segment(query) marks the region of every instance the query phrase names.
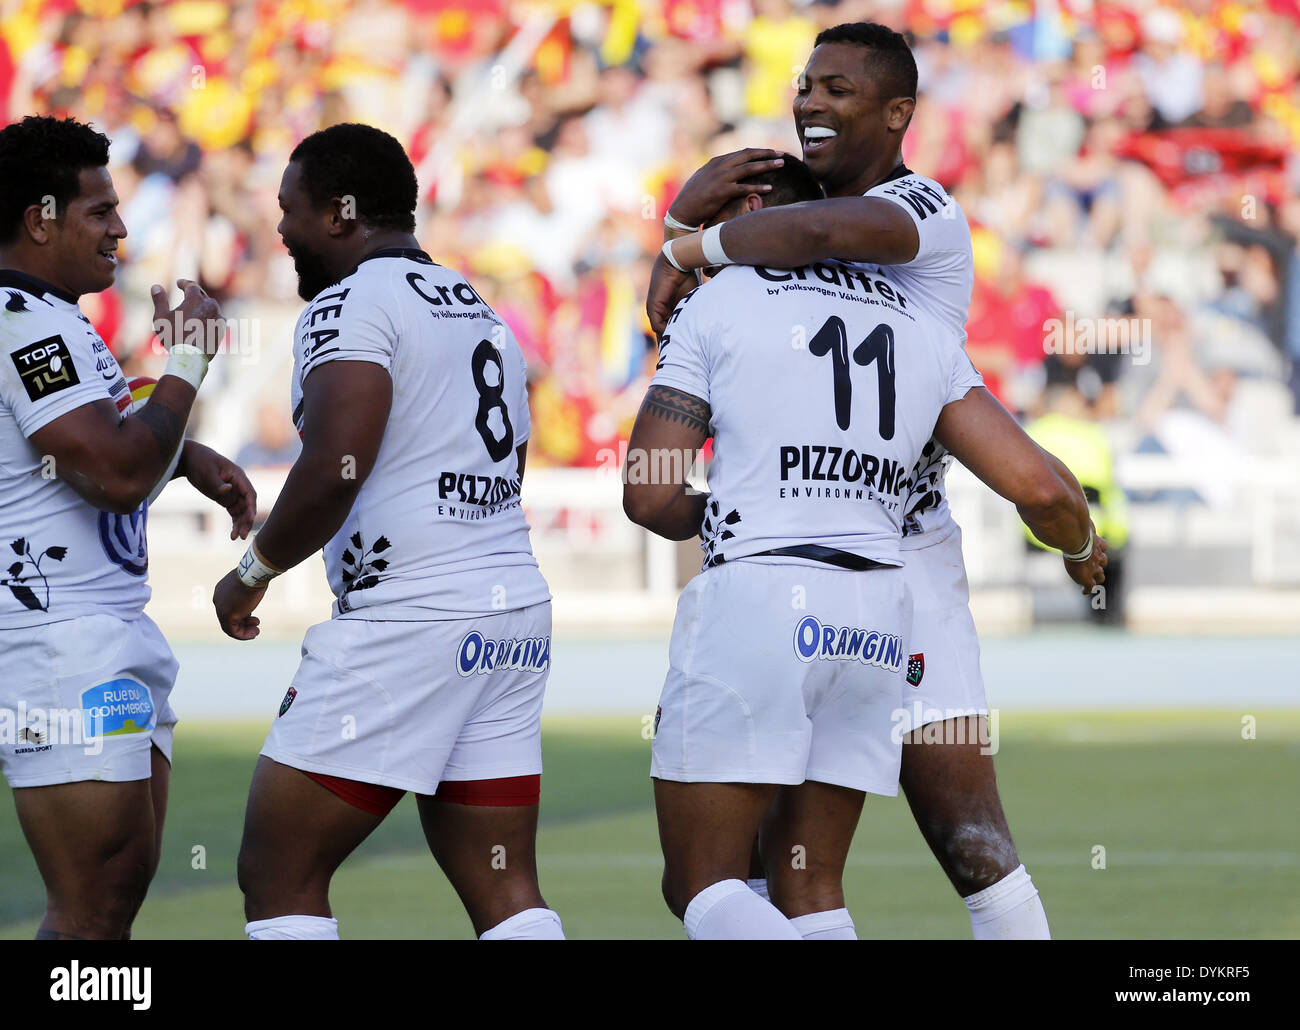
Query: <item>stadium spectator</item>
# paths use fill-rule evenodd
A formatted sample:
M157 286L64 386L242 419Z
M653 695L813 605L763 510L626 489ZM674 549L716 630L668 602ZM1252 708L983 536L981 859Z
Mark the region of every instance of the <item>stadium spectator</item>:
M860 0L650 0L645 4L513 5L501 0L373 0L348 4L238 0L222 5L165 2L126 4L115 17L90 2L28 3L0 29L0 90L10 113L69 113L92 120L114 139L114 175L133 234L123 242L122 296L138 295L148 282L200 270L204 286L251 317L268 317L292 295L291 272L275 234L277 172L298 140L329 123L355 119L385 125L409 146L421 177L420 237L438 260L500 282L499 299L536 371L533 399L540 409L535 464L591 464L622 396L639 375L647 327L625 297L656 248L655 226L673 192L708 156L744 145L794 147L787 123L794 73L818 27L867 17L912 33L920 71L919 117L903 156L958 196L987 252L968 330L990 364L984 371L1022 411L1036 411L1047 382L1103 383L1094 411L1122 439L1147 432L1169 389L1214 408L1193 364L1154 387L1153 371L1121 360L1122 377L1053 357L1036 373L1029 316L1053 304L1092 320L1161 291L1184 313L1192 342L1226 332L1242 344L1221 366L1300 397L1300 218L1295 207L1300 141L1300 7L1292 0L1250 6L1123 0L1057 6L935 0L877 3ZM148 312L105 299L101 331L122 352L148 338ZM256 413L221 399L214 383L214 410L249 437ZM1181 365L1166 330L1154 365Z

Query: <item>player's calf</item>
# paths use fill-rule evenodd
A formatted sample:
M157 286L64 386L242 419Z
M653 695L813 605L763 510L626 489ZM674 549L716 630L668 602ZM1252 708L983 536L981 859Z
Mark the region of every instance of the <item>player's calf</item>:
M805 939L857 939L854 924L844 903L843 873L865 796L863 791L816 781L807 781L801 785L781 788L765 817L759 840L771 899Z
M1049 935L1047 920L1036 889L1018 857L997 789L992 757L981 749L978 716L968 717L967 736L951 735L947 726L933 743L908 742L904 745L900 780L921 833L968 909L975 939L1046 939Z

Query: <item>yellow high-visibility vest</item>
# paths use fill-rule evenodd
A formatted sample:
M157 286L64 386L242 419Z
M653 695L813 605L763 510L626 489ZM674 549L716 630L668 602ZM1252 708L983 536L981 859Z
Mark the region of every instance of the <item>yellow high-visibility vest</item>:
M1077 478L1089 496L1090 513L1097 530L1111 548L1122 547L1127 540L1129 530L1126 498L1114 475L1113 452L1105 430L1097 423L1061 414L1048 414L1033 421L1025 427L1029 436L1044 449L1056 455ZM1026 537L1037 546L1047 549L1025 526Z

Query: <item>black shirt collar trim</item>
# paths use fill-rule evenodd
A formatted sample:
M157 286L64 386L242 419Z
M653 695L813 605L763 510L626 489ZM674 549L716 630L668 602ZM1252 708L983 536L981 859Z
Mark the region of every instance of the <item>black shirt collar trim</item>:
M77 297L53 286L35 277L21 271L10 269L2 269L0 273L0 287L14 287L37 296L48 294L69 304L76 305L78 301Z
M379 249L368 254L358 262L358 266L366 261L378 258L394 257L403 258L425 264L431 265L435 264L428 254L417 248L409 248L394 247Z
M881 184L914 174L905 164L900 162L891 173L881 180Z

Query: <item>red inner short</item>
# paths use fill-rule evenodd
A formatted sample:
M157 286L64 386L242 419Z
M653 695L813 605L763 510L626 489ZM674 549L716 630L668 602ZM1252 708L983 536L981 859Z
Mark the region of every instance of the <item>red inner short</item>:
M540 773L520 776L466 781L443 781L432 798L439 801L481 806L528 806L538 804L540 799ZM350 804L372 814L386 816L406 793L403 789L367 783L326 774L304 771L307 776Z

